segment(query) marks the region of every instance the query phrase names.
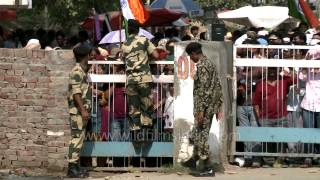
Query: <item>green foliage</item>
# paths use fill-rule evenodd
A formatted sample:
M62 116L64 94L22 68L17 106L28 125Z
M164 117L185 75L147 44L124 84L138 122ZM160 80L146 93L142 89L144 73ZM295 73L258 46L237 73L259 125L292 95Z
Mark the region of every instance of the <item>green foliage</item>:
M217 9L235 9L248 5L256 6L263 5L280 5L285 6L287 5L287 1L281 1L269 0L265 1L265 4L255 4L258 2L255 0L195 0L203 7L214 5Z
M218 9L234 9L250 4L250 1L246 0L197 0L202 7L210 6L213 5Z
M74 26L77 26L79 22L83 21L87 17L92 15L92 8L96 9L97 13L105 13L109 11L114 11L119 9L119 4L117 0L56 0L33 0L33 9L22 9L18 11L18 16L19 22L17 22L23 26L49 28L62 27L66 30Z

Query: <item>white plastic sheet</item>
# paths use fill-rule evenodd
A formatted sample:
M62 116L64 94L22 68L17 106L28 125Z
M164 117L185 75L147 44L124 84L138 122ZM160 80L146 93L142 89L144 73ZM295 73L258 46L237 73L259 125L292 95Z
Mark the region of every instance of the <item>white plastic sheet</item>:
M222 19L223 20L247 26L260 27L268 28L269 29L273 29L288 19L289 19L288 11L289 11L287 7L269 6L251 7L253 6L246 6L235 10L224 12L218 14L218 18Z

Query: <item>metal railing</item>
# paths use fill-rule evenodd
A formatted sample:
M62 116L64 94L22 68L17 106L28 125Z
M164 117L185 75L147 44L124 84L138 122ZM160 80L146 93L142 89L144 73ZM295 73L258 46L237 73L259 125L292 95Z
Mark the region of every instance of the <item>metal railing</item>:
M82 157L92 157L96 162L98 158L106 158L102 164L95 162L93 166L107 167L111 168L120 167L160 167L167 163L172 164L173 150L172 140L173 138L173 84L174 79L173 70L174 62L164 61L160 61L150 62L153 80L151 98L154 106L152 135L147 144L143 143L138 144L134 142L129 132L129 127L128 104L125 90L126 86L126 81L125 66L123 62L119 61L91 61L88 63L93 65L89 72L88 79L92 88L92 105L91 120L88 125L86 142L84 150L82 152Z
M320 46L272 46L250 45L234 46L234 75L233 82L234 100L233 111L235 115L233 125L234 135L231 153L234 156L255 157L264 156L287 157L320 157L320 108L320 100L320 71Z

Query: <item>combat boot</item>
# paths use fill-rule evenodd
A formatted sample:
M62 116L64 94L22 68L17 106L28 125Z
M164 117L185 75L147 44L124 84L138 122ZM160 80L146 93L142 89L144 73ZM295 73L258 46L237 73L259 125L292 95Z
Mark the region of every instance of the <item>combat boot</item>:
M81 167L79 163L77 163L77 168L79 173L86 177L90 176L89 175L88 170L86 168L82 167Z
M88 177L87 175L82 172L80 172L80 169L76 163L69 163L68 165L68 169L67 176L70 178L84 178Z

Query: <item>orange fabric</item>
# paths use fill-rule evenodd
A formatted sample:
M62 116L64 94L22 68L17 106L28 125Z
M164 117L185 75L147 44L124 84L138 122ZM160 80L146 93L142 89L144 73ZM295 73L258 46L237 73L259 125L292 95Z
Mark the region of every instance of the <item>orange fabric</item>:
M318 19L313 12L305 0L299 0L300 5L303 12L308 22L311 27L317 27L315 26L319 25L319 21Z
M128 0L128 3L132 13L135 18L140 24L144 24L148 19L150 16L149 12L146 10L142 2L140 1L142 0Z

